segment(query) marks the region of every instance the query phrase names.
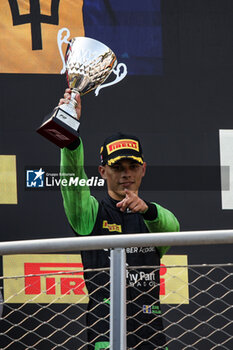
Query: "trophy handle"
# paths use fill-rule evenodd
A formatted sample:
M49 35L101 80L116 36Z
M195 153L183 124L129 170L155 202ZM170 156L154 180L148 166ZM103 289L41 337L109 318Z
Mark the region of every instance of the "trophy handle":
M119 63L113 71L113 72L116 76L115 80L111 82L104 84L99 85L96 89L95 92L95 96L97 96L99 95L99 91L103 88L113 85L119 82L124 79L127 74L127 66L123 63ZM120 70L122 67L123 69L123 71L121 73Z
M68 28L63 28L59 30L57 36L57 42L59 51L63 65L63 67L60 72L60 74L64 74L66 70L66 66L65 61L62 50L62 44L64 43L68 44L70 43L68 39L70 35L70 32ZM62 36L65 31L66 33L66 34L62 40Z

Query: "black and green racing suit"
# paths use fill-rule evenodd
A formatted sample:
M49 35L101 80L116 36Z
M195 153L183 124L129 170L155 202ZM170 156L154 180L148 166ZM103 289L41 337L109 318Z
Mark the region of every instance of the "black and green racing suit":
M163 332L163 327L159 299L159 273L160 259L170 247L132 247L126 249L127 263L128 267L127 276L127 348L141 350L167 349L165 336ZM122 212L116 206L117 202L107 195L103 200L99 201L91 195L88 186L74 186L70 188L61 185L65 212L72 228L79 235L112 235L122 233L170 232L179 230L179 223L172 213L156 203L148 203L149 209L145 214ZM84 272L85 281L90 297L87 320L89 349L104 349L109 347L109 276L105 273ZM79 179L87 179L84 169L84 156L83 145L80 138L80 144L76 149L72 150L65 148L61 150L61 173L65 173L66 169L74 170ZM109 267L109 250L93 250L81 252L84 269L103 268ZM144 269L139 266L157 266L157 269ZM130 270L130 266L139 267ZM103 289L98 286L105 286Z

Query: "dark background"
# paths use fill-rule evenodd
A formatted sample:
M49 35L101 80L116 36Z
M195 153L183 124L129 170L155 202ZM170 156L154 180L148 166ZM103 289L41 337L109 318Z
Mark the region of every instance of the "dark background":
M182 231L228 229L232 229L233 223L232 210L221 210L221 189L213 190L159 190L158 179L154 170L154 166L220 166L219 145L219 129L232 129L232 18L233 2L225 0L163 0L162 8L163 75L159 76L128 76L118 84L101 91L98 97L91 93L83 97L81 133L85 148L85 162L87 166L98 167L100 145L105 137L117 131L135 133L142 141L151 187L146 183L146 191L142 189L141 196L146 200L155 201L173 211L179 220ZM16 154L17 166L18 205L1 205L1 241L63 237L74 236L63 211L62 199L59 191L25 191L25 168L49 166L58 166L60 158L60 153L57 147L35 132L46 114L56 106L66 87L65 77L60 75L0 74L0 99L1 110L0 125L0 154ZM206 263L225 263L232 262L232 245L227 245L212 246L172 247L168 254L188 254L189 264ZM196 178L193 174L190 181L195 183ZM102 196L104 192L98 191L95 195ZM153 166L153 177L149 175Z
M156 177L154 166L219 166L219 129L231 129L232 95L232 22L231 15L233 6L231 1L167 1L162 1L162 18L163 72L162 76L128 76L118 84L101 91L99 96L95 97L93 92L83 97L83 103L81 133L85 147L86 166L98 167L100 145L105 137L119 130L136 134L141 138L148 167L148 178L152 184L145 181L146 191L142 191L141 196L147 200L153 200L172 210L180 221L182 230L232 229L232 210L221 210L221 197L220 186L216 191L171 189L158 191L160 179ZM18 205L1 205L1 240L14 240L73 236L64 214L60 191L25 191L25 168L36 166L58 166L60 157L59 149L35 132L46 114L56 106L66 87L65 77L60 75L0 74L1 93L0 144L1 154L17 154ZM230 247L186 248L181 251L189 253L189 263L214 255L214 259L223 260L230 259ZM180 252L181 248L172 248L171 254ZM195 174L190 178L190 183L197 181ZM206 254L199 254L199 249L203 250ZM175 182L173 171L171 181Z

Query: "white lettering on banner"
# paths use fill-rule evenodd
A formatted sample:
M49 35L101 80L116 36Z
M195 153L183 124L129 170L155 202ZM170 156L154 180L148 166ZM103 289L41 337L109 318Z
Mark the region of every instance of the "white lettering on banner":
M126 277L130 285L142 286L140 285L146 286L148 281L151 282L153 281L153 283L150 283L150 287L151 286L155 285L155 273L154 271L150 273L146 273L143 271L141 271L137 273L130 272L128 269L126 272Z
M131 254L140 252L138 253L149 253L155 251L155 247L133 247L129 248L126 248L126 253Z
M126 248L126 253L130 254L135 253L137 253L139 248L137 247L133 247L129 248Z
M143 247L145 248L141 247L140 248L139 252L146 253L152 252L155 251L155 247Z

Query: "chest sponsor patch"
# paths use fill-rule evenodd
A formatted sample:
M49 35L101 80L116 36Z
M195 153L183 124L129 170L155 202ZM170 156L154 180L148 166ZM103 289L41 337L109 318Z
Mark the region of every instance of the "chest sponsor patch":
M107 220L104 220L103 223L103 228L107 229L110 232L120 232L120 233L122 232L122 228L121 225L118 225L114 223L115 224L109 224Z

